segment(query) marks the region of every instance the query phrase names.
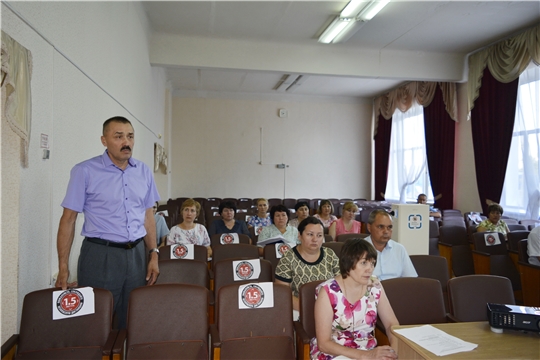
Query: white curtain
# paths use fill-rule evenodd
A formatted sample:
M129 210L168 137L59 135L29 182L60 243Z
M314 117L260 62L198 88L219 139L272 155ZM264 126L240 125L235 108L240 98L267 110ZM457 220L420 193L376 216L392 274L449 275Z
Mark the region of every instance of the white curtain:
M405 112L396 109L392 117L392 124L388 180L385 198L390 201L399 199L399 203L405 203L407 199L406 191L407 187L417 182L427 169L425 138L423 111L423 107L414 101L414 104ZM423 189L413 189L415 197L419 193L423 192Z
M504 184L501 204L505 210L505 214L522 219L538 219L540 210L540 90L540 67L532 64L520 75L514 129L509 159Z

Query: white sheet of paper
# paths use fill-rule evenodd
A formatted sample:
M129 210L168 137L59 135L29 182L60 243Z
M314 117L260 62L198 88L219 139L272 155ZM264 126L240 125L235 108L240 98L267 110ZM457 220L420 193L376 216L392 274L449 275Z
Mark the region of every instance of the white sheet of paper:
M430 325L424 325L422 326L395 330L395 332L400 334L438 356L443 356L456 353L470 351L476 348L479 345L468 342L466 342L456 337L450 335Z
M92 287L82 287L84 288L71 289L54 291L52 294L52 310L53 320L56 320L69 318L86 315L95 313L95 299L93 289Z
M166 217L170 216L168 214L168 210L164 210L156 212L159 214L163 214L163 216L168 216Z
M194 258L194 244L175 244L170 247L170 259L184 259L193 260Z
M257 245L259 245L260 246L274 243L285 242L285 238L283 236L279 236L278 234L278 236L270 238L263 240L258 239Z
M501 244L498 234L499 233L486 233L484 234L485 242L486 246L490 246L499 245Z
M238 294L239 304L239 309L273 308L274 307L273 282L260 282L258 283L252 283L244 285L239 286Z
M233 261L232 264L233 264L232 269L233 273L234 281L257 280L259 278L261 270L260 259L253 259L249 260L245 260Z

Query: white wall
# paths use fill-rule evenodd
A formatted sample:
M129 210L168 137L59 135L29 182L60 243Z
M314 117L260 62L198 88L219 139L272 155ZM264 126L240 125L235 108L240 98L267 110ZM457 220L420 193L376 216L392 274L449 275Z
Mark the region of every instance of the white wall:
M2 178L9 173L9 180L20 178L20 196L18 205L2 202L2 215L18 208L19 227L6 234L2 223L2 259L8 246L18 246L18 261L2 261L2 342L16 331L23 298L26 293L50 286L52 275L57 271L56 234L61 211L60 204L65 194L70 169L78 162L102 153L104 149L99 140L103 121L114 115L125 116L133 122L136 135L135 156L153 168L153 142L164 143L156 134L164 134L165 102L165 76L163 70L152 68L149 63L148 48L149 28L140 4L124 2L12 2L8 4L45 37L46 41L2 2L2 30L31 51L33 56L32 103L33 110L29 168L22 169L17 162L2 163ZM39 142L41 133L49 135L51 160L43 160ZM81 239L78 230L70 263L73 275ZM10 180L7 188L3 182L2 193L19 193L19 188ZM99 87L58 52L61 51L103 88ZM8 150L9 142L2 141L2 155ZM167 183L161 185L160 190L166 191ZM80 215L78 229L83 222Z
M284 99L205 94L200 96L173 97L170 164L172 172L171 183L171 197L255 197L300 198L330 197L341 198L370 197L371 182L370 177L371 162L370 143L372 105L370 100L356 99L305 98L299 97ZM278 111L281 107L288 111L288 118L278 118ZM284 170L275 168L281 162L290 166ZM261 127L262 131L262 166L260 163Z

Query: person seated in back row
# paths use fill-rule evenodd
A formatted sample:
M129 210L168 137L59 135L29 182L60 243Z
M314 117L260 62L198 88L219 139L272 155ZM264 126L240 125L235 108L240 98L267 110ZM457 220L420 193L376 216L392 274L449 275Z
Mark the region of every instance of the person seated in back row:
M441 214L437 209L432 206L430 206L430 211L429 215L431 220L434 220L434 218L441 218ZM417 199L417 203L420 204L424 204L428 205L427 202L427 195L425 194L419 194Z
M377 252L377 262L373 274L381 280L403 277L419 277L404 246L391 239L393 228L391 216L384 209L376 209L370 213L367 226L370 236L364 239L374 246Z
M157 212L158 206L158 202L155 202L153 209L156 227L156 236L157 246L160 247L165 245L166 240L169 233L169 228L168 228L166 223L165 218L162 214L158 213Z
M244 221L236 220L235 216L237 209L236 204L231 201L225 201L220 203L219 208L219 213L222 219L217 219L213 221L209 228L208 232L210 236L216 234L231 233L244 234L250 237L250 234L246 224Z
M288 225L290 215L290 211L285 205L280 204L272 207L270 213L273 224L263 227L258 237L258 242L270 239L277 239L281 238L283 243L286 243L291 248L295 247L298 242L298 229ZM264 245L258 244L260 257L264 252Z
M293 219L289 221L289 225L298 228L300 223L301 222L309 216L310 210L309 205L308 203L304 201L299 201L295 206L295 208L296 218Z
M336 237L341 234L357 233L361 233L361 222L355 220L355 214L358 210L357 205L350 200L343 205L342 214L341 218L334 221L331 225L329 229L329 235L332 237L333 241L336 241Z
M316 218L320 220L325 228L329 228L330 226L337 218L334 214L333 216L334 208L332 202L329 200L325 199L320 201L319 206L317 212L318 213L313 216Z
M193 199L187 199L182 203L180 211L182 218L182 223L172 227L167 239L167 245L182 244L191 244L205 246L207 249L208 258L212 256L211 242L206 229L204 226L195 222L200 212L201 208L201 204Z

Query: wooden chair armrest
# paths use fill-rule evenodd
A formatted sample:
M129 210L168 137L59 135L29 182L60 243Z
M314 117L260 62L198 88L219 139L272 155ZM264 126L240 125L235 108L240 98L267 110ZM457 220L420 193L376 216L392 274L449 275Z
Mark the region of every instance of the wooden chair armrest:
M488 276L491 272L491 267L490 262L491 264L490 254L476 250L472 251L473 260L474 264L475 274L488 274Z
M213 348L214 347L220 347L221 345L221 341L218 330L216 324L211 324L210 327L210 340Z
M300 322L298 321L294 321L293 323L296 333L297 338L301 339L303 344L309 344L311 340L311 339L307 334L307 333Z
M17 343L18 345L19 335L15 334L6 340L3 345L2 343L1 350L1 354L2 360L9 359L13 359L15 355L16 349Z
M112 355L112 350L115 344L119 331L120 330L111 330L108 337L106 342L103 347L102 352L102 357L105 359L110 359Z
M293 322L296 334L296 346L298 355L297 360L310 360L310 343L311 339L299 321L295 321Z

